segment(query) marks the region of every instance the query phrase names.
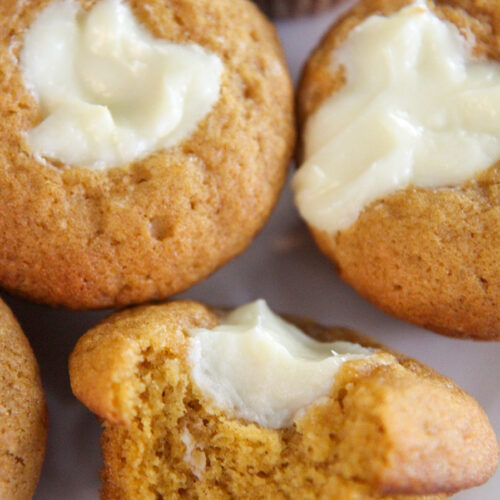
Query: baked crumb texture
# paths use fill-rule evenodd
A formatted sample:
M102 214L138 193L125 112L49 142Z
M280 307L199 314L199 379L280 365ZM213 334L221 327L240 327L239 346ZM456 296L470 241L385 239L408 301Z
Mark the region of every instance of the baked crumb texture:
M445 335L490 340L500 340L500 182L500 164L495 164L489 170L460 186L431 189L409 187L370 204L351 227L333 235L311 227L311 231L320 248L335 264L342 278L384 311ZM307 117L315 111L325 99L341 88L345 81L343 68L335 72L330 70L331 52L343 42L352 28L374 13L389 15L412 1L408 0L363 0L332 27L312 56L305 68L298 96L299 125L304 126ZM467 38L475 41L474 55L500 61L500 7L498 2L483 0L427 0L427 4L440 17L455 23Z
M0 499L5 500L28 500L33 496L38 480L44 456L48 422L46 407L37 363L30 346L19 325L6 305L0 299Z
M452 382L417 362L397 354L381 353L365 360L346 363L339 373L330 396L310 407L289 429L273 430L228 417L224 412L212 406L191 381L186 356L188 347L186 331L193 327L213 328L219 321L213 310L193 302L174 302L169 304L136 308L113 315L88 333L79 341L70 359L70 375L74 394L102 419L104 428L101 442L104 461L102 499L163 499L186 498L213 499L310 499L361 500L376 499L439 500L458 490L481 484L492 474L497 464L498 450L496 439L486 416L477 403ZM344 339L375 347L372 341L346 330L322 328L309 322L298 322L308 333L323 340Z
M157 152L138 162L103 171L38 162L26 144L25 133L40 122L40 114L36 101L24 86L17 61L25 32L37 15L52 0L0 1L0 246L0 285L12 292L40 302L80 309L116 306L162 298L185 289L205 277L246 248L269 215L279 195L294 146L293 90L280 44L273 27L249 0L127 0L137 18L156 36L178 43L196 43L220 57L224 64L220 99L192 135L176 147ZM82 5L89 9L96 1L82 0Z

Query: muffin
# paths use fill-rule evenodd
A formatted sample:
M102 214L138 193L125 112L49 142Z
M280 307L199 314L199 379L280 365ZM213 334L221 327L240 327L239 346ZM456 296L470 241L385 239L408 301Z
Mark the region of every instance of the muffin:
M339 0L254 0L261 9L270 17L277 18L295 17L320 13L339 4Z
M19 325L6 305L0 299L0 378L1 382L0 387L0 498L8 500L27 500L33 497L39 477L44 456L48 424L47 412L37 363L30 346Z
M122 0L72 1L31 0L21 3L10 1L0 4L0 64L2 91L0 99L0 192L0 284L11 292L39 302L79 309L119 306L169 296L199 281L245 249L267 219L281 190L295 139L292 86L275 29L249 0L126 1Z
M485 482L497 465L498 446L489 421L476 401L448 380L420 363L388 350L369 339L345 329L322 327L308 320L294 319L294 325L271 312L262 300L227 313L187 300L162 305L144 306L115 314L81 337L68 362L73 393L102 419L104 429L101 441L104 460L102 499L202 498L207 499L243 498L388 499L434 500L447 498L448 494Z
M382 310L435 332L455 337L500 340L500 285L499 281L500 217L499 181L500 131L495 115L500 106L494 95L500 87L500 11L496 3L471 0L431 1L363 0L332 27L306 64L298 96L299 118L302 131L301 154L302 165L294 180L296 202L319 247L332 260L342 278Z

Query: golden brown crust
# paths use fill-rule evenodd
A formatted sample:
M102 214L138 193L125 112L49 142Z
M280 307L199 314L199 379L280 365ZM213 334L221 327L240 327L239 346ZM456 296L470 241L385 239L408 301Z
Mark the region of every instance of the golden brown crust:
M308 409L290 429L272 430L231 418L210 404L191 381L186 356L187 350L186 329L198 326L211 328L219 322L214 310L193 302L174 302L169 304L138 308L116 314L87 333L78 343L70 359L70 376L74 394L105 421L102 443L105 466L102 474L104 499L151 498L203 498L210 499L243 498L248 490L257 498L299 498L349 500L397 499L399 495L413 495L414 500L439 500L458 490L482 483L494 472L498 458L497 442L488 420L476 401L449 380L417 362L401 355L382 352L362 361L346 363L338 375L330 397ZM325 328L308 321L298 320L297 324L319 339L344 339L370 346L378 345L369 339L344 329ZM189 452L186 443L186 431L194 444Z
M266 220L276 201L284 180L295 137L293 118L293 91L282 52L274 28L248 0L130 0L134 13L156 36L180 43L195 42L220 56L225 66L220 99L192 135L178 146L155 154L130 165L103 171L45 166L34 160L22 135L39 121L38 106L23 85L19 69L14 58L18 57L26 28L50 0L6 1L0 4L0 192L0 283L11 291L42 302L82 309L122 305L160 298L182 290L203 278L246 248ZM93 1L81 1L86 7L92 6Z
M482 175L458 187L429 190L410 187L375 202L367 207L351 227L334 235L311 228L318 245L336 265L341 277L365 297L387 312L440 333L452 336L494 340L500 339L500 284L499 280L500 218L500 166L494 165ZM331 52L343 42L351 29L372 13L390 14L412 0L364 0L330 30L307 64L299 91L298 104L301 126L327 97L344 85L344 76L341 70L335 73L329 69ZM500 9L497 3L481 0L445 0L428 3L439 16L455 23L469 39L475 37L475 54L500 61Z
M0 498L8 500L28 500L33 496L39 476L44 456L48 424L46 406L37 363L30 346L20 327L7 306L0 299Z

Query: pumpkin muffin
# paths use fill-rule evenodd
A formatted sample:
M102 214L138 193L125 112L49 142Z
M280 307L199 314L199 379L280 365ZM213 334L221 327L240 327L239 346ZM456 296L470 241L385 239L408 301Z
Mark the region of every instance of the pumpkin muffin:
M9 0L0 4L0 192L0 284L9 291L35 301L77 309L102 308L159 299L188 288L244 250L267 219L281 191L295 139L292 86L275 29L250 1L244 0L126 0L71 1L31 0L22 3ZM133 118L149 134L182 123L185 134L174 132L152 147L130 124ZM150 44L156 47L144 70L141 58ZM99 37L99 30L114 25L110 37ZM102 38L109 43L101 60L98 52ZM87 57L73 65L74 52ZM172 106L186 118L168 114ZM60 46L63 59L53 57ZM129 60L113 59L115 52ZM142 78L136 78L135 71L145 71ZM162 63L165 53L174 59ZM67 78L68 67L77 69ZM191 59L201 67L191 68ZM133 30L135 39L126 38Z
M320 248L334 263L341 277L366 298L386 312L439 333L456 337L495 340L500 339L500 260L500 170L497 161L487 163L486 168L455 184L445 181L436 186L418 185L410 181L400 189L381 191L379 196L365 204L354 219L335 230L328 230L308 221L311 232ZM361 24L383 16L389 18L413 3L408 0L363 0L332 27L309 60L304 71L298 97L299 119L302 132L306 133L309 122L327 101L342 93L349 79L344 64L335 65L331 62ZM428 9L440 19L457 27L456 33L470 48L472 58L480 64L500 62L500 9L497 3L478 0L426 0L412 4L422 11ZM351 156L361 152L368 155L377 148L377 140L365 143L360 136ZM459 140L453 147L458 151L452 165L459 165L466 160ZM486 100L484 111L495 117L494 112ZM492 82L498 88L498 65ZM350 200L365 194L352 191ZM440 149L436 151L434 164L439 163ZM371 127L374 135L383 127ZM303 136L300 150L304 153L305 141ZM479 100L471 109L480 110ZM405 44L403 36L398 46ZM418 90L411 95L418 96Z
M421 364L346 329L326 328L307 320L290 320L311 337L297 332L291 324L275 317L270 324L293 330L272 357L253 340L265 338L266 323L249 316L248 307L259 308L258 303L239 309L240 320L221 312L187 300L162 305L144 306L115 314L81 337L71 356L69 365L72 388L76 396L102 419L104 430L101 441L104 459L102 499L202 498L207 499L244 498L362 500L389 499L436 500L486 481L496 467L499 449L488 419L476 401L449 380ZM300 374L310 375L308 363L327 342L336 341L336 352L327 354L328 359L344 355L345 348L359 354L344 357L324 394L282 420L284 405L266 396L290 377L287 391L279 391L278 397L293 399L302 383ZM228 333L234 339L244 339L242 351L235 351L232 343L210 345L211 340ZM216 392L232 394L237 406L223 405ZM296 334L302 343L313 345L303 357L292 338ZM206 375L226 374L207 391ZM292 367L307 367L306 371L280 373L291 359ZM278 412L257 415L265 401ZM236 381L238 367L254 371ZM246 385L250 394L238 389ZM211 357L215 364L203 364Z
M27 500L33 497L39 477L44 457L48 423L46 406L37 363L30 346L19 325L6 305L0 299L0 472L0 498L8 500Z

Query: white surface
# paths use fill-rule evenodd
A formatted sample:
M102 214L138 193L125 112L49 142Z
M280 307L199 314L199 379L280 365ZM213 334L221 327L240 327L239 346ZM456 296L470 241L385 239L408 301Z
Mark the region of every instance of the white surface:
M209 279L187 292L183 296L222 305L235 306L264 296L274 310L311 317L326 324L348 325L421 360L452 378L479 401L489 415L496 430L500 435L500 390L497 385L500 375L500 343L477 343L450 339L427 332L383 314L340 281L329 262L317 250L292 205L290 189L288 185L271 220L246 253L227 265ZM74 399L70 390L67 369L67 359L79 336L104 316L106 312L80 313L54 310L6 297L29 337L39 359L51 417L51 425L46 459L35 500L98 500L98 472L101 466L99 447L99 424L94 416ZM304 58L334 17L334 12L317 18L281 23L279 27L287 50L292 72L296 79ZM498 500L500 496L500 476L499 472L485 486L455 495L455 500Z

